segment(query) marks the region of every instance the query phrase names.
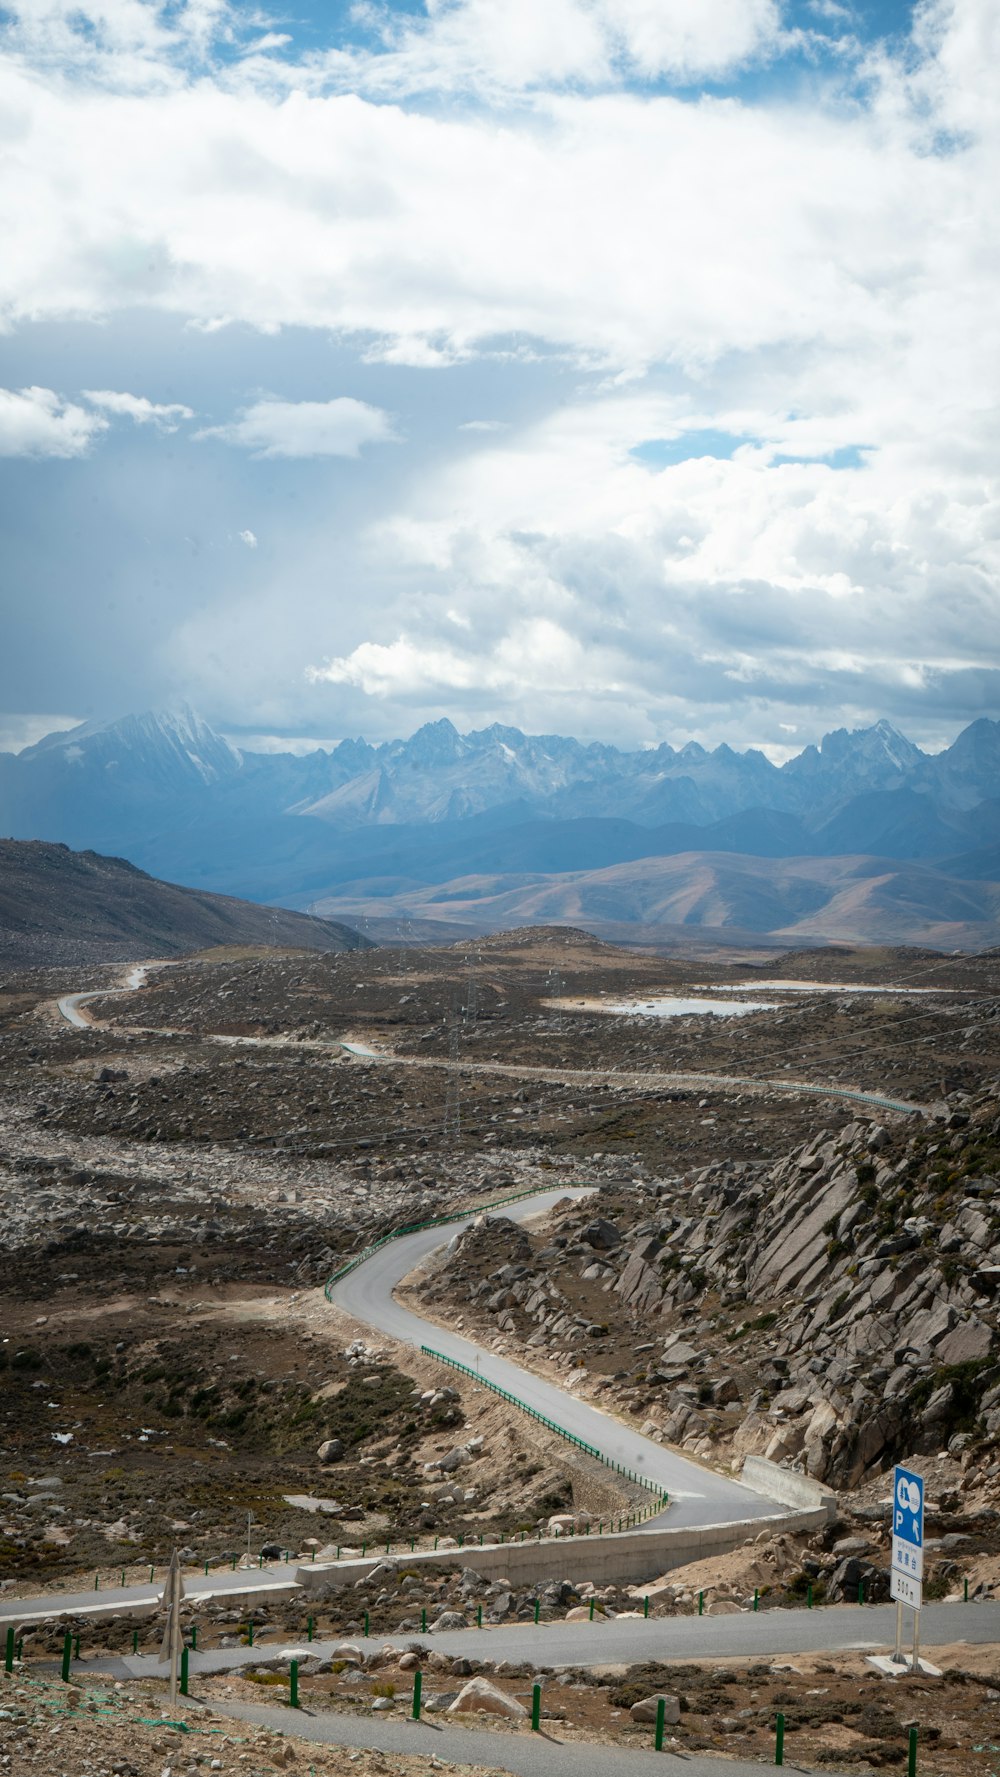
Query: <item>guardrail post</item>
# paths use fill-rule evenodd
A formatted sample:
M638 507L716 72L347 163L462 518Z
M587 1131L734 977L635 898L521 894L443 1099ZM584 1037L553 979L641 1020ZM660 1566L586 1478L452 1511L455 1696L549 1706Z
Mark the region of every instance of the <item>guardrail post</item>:
M654 1741L654 1750L662 1752L665 1723L665 1699L661 1696L657 1701L656 1719Z
M531 1724L532 1731L539 1732L541 1708L541 1684L534 1683L532 1693Z
M291 1660L290 1665L290 1692L289 1701L290 1707L295 1708L299 1707L298 1684L299 1669L297 1660Z
M784 1714L779 1712L776 1719L776 1733L774 1762L776 1766L782 1766L784 1762L784 1743L785 1721Z
M420 1720L421 1704L422 1678L421 1670L417 1669L414 1674L412 1705L412 1720Z

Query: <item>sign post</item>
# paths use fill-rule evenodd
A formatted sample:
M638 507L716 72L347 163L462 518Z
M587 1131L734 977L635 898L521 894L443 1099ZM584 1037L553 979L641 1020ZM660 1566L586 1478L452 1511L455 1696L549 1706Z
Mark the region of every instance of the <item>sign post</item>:
M924 1522L924 1483L921 1477L898 1465L894 1468L893 1487L891 1574L891 1596L897 1603L894 1663L902 1665L904 1661L902 1643L904 1603L914 1611L913 1647L911 1669L915 1673L919 1671L919 1614L922 1603Z

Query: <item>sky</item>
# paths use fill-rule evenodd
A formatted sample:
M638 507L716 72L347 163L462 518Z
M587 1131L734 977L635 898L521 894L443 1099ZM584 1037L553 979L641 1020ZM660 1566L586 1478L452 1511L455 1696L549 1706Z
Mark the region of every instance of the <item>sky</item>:
M986 0L406 0L295 0L285 9L220 0L0 0L0 747L19 748L55 727L188 701L223 731L263 746L401 735L444 715L465 730L495 721L635 746L695 739L787 755L831 729L889 718L923 746L942 746L977 715L999 715L1000 383L1000 11Z

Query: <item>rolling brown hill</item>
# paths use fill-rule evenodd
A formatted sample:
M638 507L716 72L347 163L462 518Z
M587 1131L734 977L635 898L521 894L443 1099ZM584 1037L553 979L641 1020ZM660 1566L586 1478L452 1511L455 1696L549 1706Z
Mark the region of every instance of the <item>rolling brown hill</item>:
M402 885L393 893L372 892L375 885L358 881L312 904L327 918L432 921L483 932L527 924L571 923L617 939L665 930L714 929L721 934L761 934L782 942L917 943L944 949L980 949L1000 942L1000 881L962 880L923 864L867 857L771 859L720 853L692 852L674 856L643 858L597 870L552 874L467 876L441 885Z
M220 944L274 945L333 951L367 948L370 941L340 922L193 890L155 879L124 860L42 841L0 840L0 962L32 966L78 962L128 961L171 956Z

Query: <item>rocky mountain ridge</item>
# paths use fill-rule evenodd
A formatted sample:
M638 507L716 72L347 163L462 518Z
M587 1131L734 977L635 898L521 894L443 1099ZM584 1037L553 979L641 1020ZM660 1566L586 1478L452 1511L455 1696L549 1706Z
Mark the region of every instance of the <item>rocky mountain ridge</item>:
M971 1484L996 1488L1000 1461L1000 1092L997 1086L970 1099L954 1094L923 1119L882 1125L857 1120L835 1134L823 1131L770 1167L719 1162L681 1179L605 1181L599 1215L587 1204L559 1213L538 1242L501 1224L480 1223L459 1242L446 1268L421 1285L428 1312L472 1315L484 1333L574 1376L577 1390L609 1396L649 1434L719 1464L760 1453L839 1488L855 1488L905 1452L947 1450L964 1464Z

